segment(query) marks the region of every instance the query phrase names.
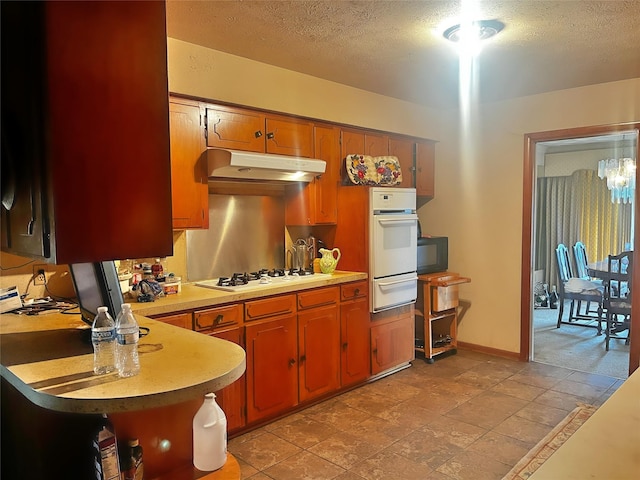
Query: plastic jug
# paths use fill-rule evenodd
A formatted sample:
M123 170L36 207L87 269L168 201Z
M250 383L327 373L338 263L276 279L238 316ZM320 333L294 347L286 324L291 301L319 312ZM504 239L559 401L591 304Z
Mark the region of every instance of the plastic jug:
M227 443L227 424L226 417L223 411L216 402L214 393L209 393L205 395L205 400L193 419L193 464L198 470L205 471L212 471L220 468L226 463Z

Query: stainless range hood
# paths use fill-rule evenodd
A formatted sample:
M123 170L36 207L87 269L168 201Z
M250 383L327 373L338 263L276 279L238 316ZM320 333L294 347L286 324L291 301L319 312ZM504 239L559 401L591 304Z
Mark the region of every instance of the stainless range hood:
M316 176L325 172L326 162L322 160L278 155L257 153L223 149L207 149L208 174L209 180L224 179L239 179L288 182L310 182Z

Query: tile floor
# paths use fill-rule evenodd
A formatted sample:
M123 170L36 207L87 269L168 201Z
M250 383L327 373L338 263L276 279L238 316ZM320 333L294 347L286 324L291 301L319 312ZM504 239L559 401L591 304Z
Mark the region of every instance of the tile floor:
M260 480L329 480L396 480L499 479L580 402L601 405L623 382L619 379L535 363L524 363L458 349L457 355L442 358L430 365L417 358L409 368L291 415L229 441L228 448L240 462L243 479Z

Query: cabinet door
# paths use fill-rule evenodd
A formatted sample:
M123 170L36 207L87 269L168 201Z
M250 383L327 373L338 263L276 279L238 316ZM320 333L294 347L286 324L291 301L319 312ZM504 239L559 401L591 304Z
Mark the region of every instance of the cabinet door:
M207 170L206 159L203 154L205 149L204 140L204 130L201 124L200 106L171 102L170 107L171 174L173 229L208 228L209 223Z
M192 328L192 314L187 312L182 313L167 315L150 317L159 321L183 328L191 330Z
M307 121L274 117L267 117L265 126L266 130L266 152L268 153L310 158L313 156L313 124Z
M371 325L371 358L372 374L375 375L384 371L401 365L414 359L414 330L415 328L413 315L403 314L393 321L378 325Z
M247 385L247 419L249 423L283 412L297 404L298 397L297 336L297 322L296 315L291 315L264 322L249 323L245 328L247 363L246 377Z
M340 307L341 335L341 383L343 387L360 382L368 378L370 374L370 351L368 297L360 297L355 300L342 303Z
M311 309L298 314L299 380L299 396L301 402L306 401L337 390L340 386L340 322L338 314L338 306L334 304L326 307Z
M12 47L2 51L2 137L3 249L19 255L44 256L47 262L62 264L129 258L161 257L173 254L166 27L165 2L8 2L2 4L2 37L11 39ZM15 169L12 187L8 185L5 147L10 138L19 142L35 142L31 146L13 150L13 165L29 163L30 167ZM14 224L11 202L12 188L18 198L28 195L35 209L22 217L27 223ZM30 174L41 176L42 184L20 176ZM131 178L139 173L145 181L133 186ZM20 236L31 236L33 243L23 242ZM43 211L34 204L42 198Z
M231 384L215 393L217 401L225 413L228 431L232 432L242 427L246 424L245 414L246 406L246 376L244 373L240 378ZM244 348L243 328L231 328L214 331L211 335L237 344Z
M340 175L340 160L339 129L336 127L315 125L314 130L314 157L326 161L325 173L317 177L309 184L298 183L286 186L285 225L312 225L335 224L337 220L337 192Z
M260 152L265 152L265 118L263 114L254 111L220 106L211 106L206 109L207 131L207 146L247 151Z
M417 196L421 196L433 198L435 194L435 144L432 142L418 142L416 145L416 192Z
M398 137L391 137L389 140L389 155L398 157L402 174L402 180L399 187L404 188L411 188L415 187L414 162L414 143L412 140Z

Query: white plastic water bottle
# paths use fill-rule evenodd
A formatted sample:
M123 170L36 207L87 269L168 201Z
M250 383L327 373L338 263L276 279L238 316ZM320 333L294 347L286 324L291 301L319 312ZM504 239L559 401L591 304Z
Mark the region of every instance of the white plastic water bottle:
M116 366L120 377L130 377L138 374L140 370L138 351L139 331L139 326L131 310L131 304L124 303L116 321Z
M209 393L205 395L205 400L193 419L193 462L195 467L201 471L212 471L220 468L226 463L227 449L227 424L226 417L223 411L216 402L214 393Z
M92 326L91 335L94 353L94 373L99 375L108 373L115 370L115 342L116 338L115 329L115 322L108 312L107 306L100 306L97 310L97 314L94 319Z

